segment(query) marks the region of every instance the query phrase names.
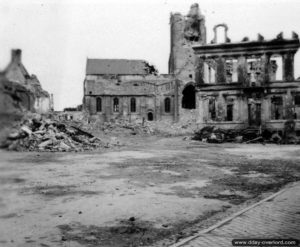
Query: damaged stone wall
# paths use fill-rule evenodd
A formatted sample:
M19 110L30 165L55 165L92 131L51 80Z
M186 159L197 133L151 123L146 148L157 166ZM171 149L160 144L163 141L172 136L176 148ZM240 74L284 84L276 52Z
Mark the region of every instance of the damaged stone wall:
M173 74L180 80L184 82L195 81L194 65L195 67L195 58L192 46L196 44L206 44L206 35L205 18L200 12L198 4L193 4L187 16L183 16L182 14L178 13L171 14L170 20L171 40L171 48L169 62L169 74Z
M7 80L3 73L0 76L0 101L1 99L0 110L1 114L7 114L17 112L29 111L33 111L34 109L34 94L30 91L24 86L14 82Z
M2 72L0 75L0 142L5 139L10 129L14 122L19 121L27 111L34 111L34 94L28 90L24 86L6 79L5 75Z
M216 44L194 47L202 68L197 68L203 71L204 81L198 85L197 100L199 103L199 117L197 121L200 127L210 125L214 125L226 129L239 129L247 127L254 128L266 128L273 131L283 131L285 122L292 120L295 122L296 129L300 129L299 113L300 97L300 83L294 80L294 76L293 57L300 45L299 39L296 38L265 41L260 34L258 36L259 40L251 42L247 39L247 43L240 42L236 43ZM215 72L215 81L212 83L210 71Z
M143 121L143 119L151 121L156 120L174 120L175 116L175 98L174 94L176 84L172 76L166 75L150 75L144 76L136 75L125 75L121 76L109 75L99 75L97 76L87 75L84 84L84 90L85 94L84 99L84 110L89 113L91 121L108 121L119 118L126 119L130 121Z
M261 125L265 128L272 130L282 130L284 122L291 119L294 119L296 124L296 128L300 130L300 87L295 83L290 83L284 87L282 84L278 83L272 86L268 91L260 95L250 94L252 95L247 94L241 89L236 88L231 90L224 87L218 91L207 88L198 93L197 97L199 102L199 116L197 121L200 128L209 125L215 125L225 129L241 129L249 126L258 127ZM228 119L228 109L231 109L228 105L232 105L232 115L232 119ZM252 120L250 115L252 115Z
M9 64L6 68L3 73L7 80L19 84L24 87L34 95L33 104L33 108L28 108L28 110L39 113L47 113L52 110L53 106L49 93L42 88L41 84L36 75L30 75L22 63L22 52L20 49L12 50L11 60Z
M245 102L245 98L240 90L236 89L231 90L227 90L224 87L223 90L219 92L207 90L208 91L199 92L198 96L199 104L199 116L197 120L198 125L202 127L209 125L213 125L222 126L222 128L229 129L242 128L246 126L247 118L247 114L245 114L245 107L248 105Z
M51 98L50 94L46 91L42 89L41 84L38 79L35 75L31 75L31 76L28 80L27 78L26 84L34 94L35 95L34 108L36 112L41 114L50 112L51 110L52 112L51 105L52 105Z
M179 119L182 122L196 121L196 113L197 103L192 107L186 107L184 102L186 97L190 97L194 98L196 97L195 93L186 95L183 93L190 84L194 86L198 83L201 83L203 76L200 69L194 69L202 66L197 63L201 62L196 57L192 48L193 45L198 44L206 44L206 35L205 18L201 13L198 4L193 4L190 9L187 15L185 16L179 13L171 14L170 21L171 48L169 60L169 73L174 75L180 82L178 86L178 98L177 102Z

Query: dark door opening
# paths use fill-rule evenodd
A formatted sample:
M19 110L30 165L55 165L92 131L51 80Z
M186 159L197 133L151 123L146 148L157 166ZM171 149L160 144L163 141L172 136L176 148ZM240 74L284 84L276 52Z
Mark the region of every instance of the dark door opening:
M182 103L182 108L189 109L194 109L196 108L195 91L195 87L192 85L190 85L185 88L184 89L182 93L183 94Z
M147 117L148 122L149 121L153 121L153 113L152 112L148 112Z
M233 121L233 106L234 105L230 104L228 105L227 106L227 112L226 121Z
M248 115L249 125L252 126L256 126L256 127L260 125L261 123L261 105L260 103L256 103L254 104L248 104Z

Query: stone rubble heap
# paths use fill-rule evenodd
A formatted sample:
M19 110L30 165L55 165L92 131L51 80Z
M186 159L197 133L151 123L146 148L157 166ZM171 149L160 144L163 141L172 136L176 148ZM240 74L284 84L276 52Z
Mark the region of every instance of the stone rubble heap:
M295 124L294 120L287 120L284 125L284 132L276 131L271 131L267 129L253 128L247 128L239 130L229 130L218 128L215 126L206 126L201 129L194 132L192 139L210 143L236 142L237 143L266 143L289 144L300 144L300 139L297 135L295 129Z
M82 121L77 123L77 126L87 131L94 133L99 133L104 134L109 136L116 135L123 136L138 135L145 136L152 135L154 130L150 128L146 122L143 125L142 121L133 121L131 122L127 120L123 119L116 119L109 122L94 121L87 124Z
M103 123L102 130L105 132L109 132L116 129L128 129L132 135L149 135L153 133L153 130L149 128L146 124L138 123L131 123L127 121L122 120L115 121L115 123L109 122L107 122Z
M120 119L113 122L109 122L101 123L101 127L99 129L105 133L120 132L124 133L128 132L130 135L147 136L153 135L160 136L168 137L173 136L180 136L187 135L193 133L194 126L190 123L176 123L165 121L135 121L131 122L124 120Z
M11 132L1 146L9 150L22 151L78 151L91 150L102 147L108 147L100 139L85 131L75 126L49 119L44 119L39 116L37 117L29 118L25 118L21 124Z

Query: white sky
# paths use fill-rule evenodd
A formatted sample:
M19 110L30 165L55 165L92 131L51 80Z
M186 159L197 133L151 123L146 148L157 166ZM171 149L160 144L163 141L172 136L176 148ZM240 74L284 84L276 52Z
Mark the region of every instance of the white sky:
M83 95L83 83L87 58L111 58L144 59L155 65L161 73L168 73L168 60L170 48L170 33L169 20L170 12L180 12L186 15L191 4L197 2L206 19L208 42L213 38L212 27L216 24L225 22L229 27L228 35L232 42L239 41L246 36L252 39L257 39L257 33L261 33L266 39L273 39L279 32L283 31L286 38L291 38L291 31L296 31L300 36L300 0L198 0L96 0L50 0L46 1L38 0L0 0L0 31L1 35L0 42L1 53L0 60L0 69L4 68L10 60L10 51L14 48L20 48L23 52L23 62L29 73L37 75L44 89L54 94L54 102L55 110L61 110L65 107L70 107L81 104ZM295 76L300 77L300 52L296 54L295 71Z

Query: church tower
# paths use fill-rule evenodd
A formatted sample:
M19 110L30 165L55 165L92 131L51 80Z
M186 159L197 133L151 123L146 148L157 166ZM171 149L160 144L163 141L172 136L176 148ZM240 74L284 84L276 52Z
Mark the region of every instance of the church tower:
M170 20L171 42L171 50L169 60L169 74L173 74L180 80L185 83L195 81L195 58L192 47L193 45L206 44L206 35L205 18L200 12L199 5L196 3L191 6L189 13L185 16L180 13L171 13Z

